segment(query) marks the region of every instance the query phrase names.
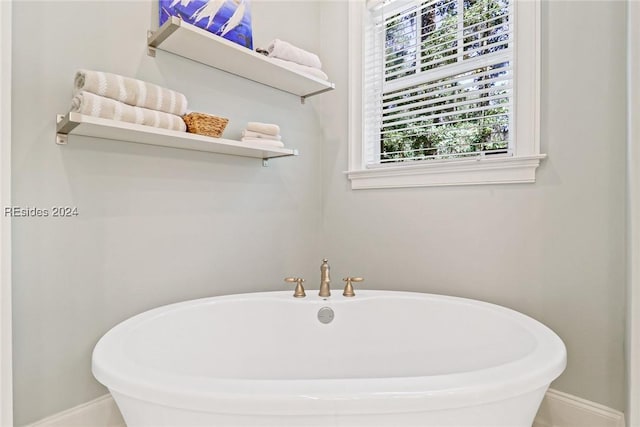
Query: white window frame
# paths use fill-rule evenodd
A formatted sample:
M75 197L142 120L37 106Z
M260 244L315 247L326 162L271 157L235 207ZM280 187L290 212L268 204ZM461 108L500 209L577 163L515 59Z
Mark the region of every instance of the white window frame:
M535 182L535 172L545 154L540 153L539 131L540 91L540 0L515 0L514 21L515 28L514 41L514 118L512 123L515 133L513 156L504 157L482 156L471 159L437 160L412 164L391 164L367 168L364 156L363 122L363 56L364 48L363 31L367 10L364 0L349 1L349 167L346 173L353 189L413 187L479 184L524 183Z

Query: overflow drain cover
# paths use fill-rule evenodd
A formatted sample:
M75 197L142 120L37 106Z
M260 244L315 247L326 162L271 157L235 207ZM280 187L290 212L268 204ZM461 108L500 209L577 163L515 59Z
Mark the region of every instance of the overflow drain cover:
M322 307L318 312L318 316L317 314L318 319L321 323L326 324L330 323L334 318L334 311L329 307Z

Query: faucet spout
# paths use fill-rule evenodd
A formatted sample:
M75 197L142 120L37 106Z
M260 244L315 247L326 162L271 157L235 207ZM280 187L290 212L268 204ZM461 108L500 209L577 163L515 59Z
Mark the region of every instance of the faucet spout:
M330 268L327 259L323 259L323 261L320 268L321 272L321 279L319 293L319 297L328 297L331 295L330 288L330 274L329 272Z

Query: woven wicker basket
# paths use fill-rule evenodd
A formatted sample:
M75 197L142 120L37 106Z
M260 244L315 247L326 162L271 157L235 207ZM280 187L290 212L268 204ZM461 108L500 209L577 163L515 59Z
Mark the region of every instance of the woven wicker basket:
M228 119L219 117L204 113L192 112L182 117L187 127L187 132L203 135L219 138L222 134L229 121Z

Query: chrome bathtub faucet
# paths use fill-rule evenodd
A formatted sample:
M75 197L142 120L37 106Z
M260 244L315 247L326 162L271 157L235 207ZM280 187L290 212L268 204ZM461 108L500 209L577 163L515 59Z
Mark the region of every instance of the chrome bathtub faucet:
M330 288L330 276L329 272L330 268L327 259L323 259L323 261L320 268L321 272L321 277L319 293L319 297L328 297L331 295Z

